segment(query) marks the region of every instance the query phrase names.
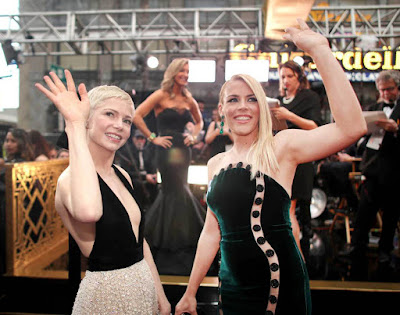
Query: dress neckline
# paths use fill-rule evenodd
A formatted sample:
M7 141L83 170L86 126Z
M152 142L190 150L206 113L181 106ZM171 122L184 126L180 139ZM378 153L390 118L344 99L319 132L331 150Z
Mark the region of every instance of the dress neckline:
M135 234L129 214L126 208L122 202L108 184L104 181L102 177L98 174L98 176L103 183L104 183L107 188L114 196L118 201L121 206L124 210L125 214L126 214L130 224L129 223L135 242L135 244L139 244L139 240L141 233L141 224L142 218L140 221L138 228L138 235ZM113 168L117 176L129 192L131 195L134 200L133 193L133 188L126 179L125 177L118 169L115 165L112 165ZM142 217L142 212L140 208L139 209L141 215Z
M221 168L218 172L214 174L209 184L210 187L212 181L223 173L233 170L238 169L242 169L248 172L249 174L251 171L252 165L247 163L246 167L242 162L237 162L239 163L231 163L226 166ZM289 199L291 199L286 189L278 182L272 177L257 170L256 177L264 176L268 178L270 180L276 183L279 187Z
M187 108L170 107L163 109L162 111L157 114L157 117L164 112L168 110L172 110L176 112L177 113L182 116L186 111L189 111L189 109Z

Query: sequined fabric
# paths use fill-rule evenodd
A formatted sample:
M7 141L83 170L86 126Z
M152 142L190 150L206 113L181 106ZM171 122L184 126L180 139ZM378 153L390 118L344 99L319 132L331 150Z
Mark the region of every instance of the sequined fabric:
M153 279L149 267L144 259L130 267L108 271L95 271L97 272L86 271L86 274L80 285L75 301L72 313L73 315L84 314L90 315L101 314L128 314L143 315L158 314L157 298Z

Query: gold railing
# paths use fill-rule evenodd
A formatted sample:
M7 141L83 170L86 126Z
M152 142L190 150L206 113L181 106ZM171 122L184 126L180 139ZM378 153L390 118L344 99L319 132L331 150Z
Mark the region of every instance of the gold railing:
M43 162L29 162L10 164L6 165L6 238L6 274L16 276L31 276L45 268L62 255L68 251L68 233L55 209L55 193L58 177L68 165L68 160L51 160Z

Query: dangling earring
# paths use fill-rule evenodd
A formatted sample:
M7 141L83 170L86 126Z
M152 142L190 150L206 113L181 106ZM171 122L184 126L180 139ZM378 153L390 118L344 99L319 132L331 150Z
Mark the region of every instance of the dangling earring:
M222 136L223 133L224 119L225 118L223 114L221 117L220 130L220 132L219 132Z

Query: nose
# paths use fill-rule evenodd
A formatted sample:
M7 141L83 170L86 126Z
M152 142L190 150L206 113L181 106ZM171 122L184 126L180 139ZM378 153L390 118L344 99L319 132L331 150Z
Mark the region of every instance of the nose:
M117 130L121 130L123 127L123 121L118 119L116 119L114 123L114 128L119 129Z
M237 107L240 109L246 108L247 106L247 104L246 99L242 98L244 99L240 99L238 103L239 106Z

